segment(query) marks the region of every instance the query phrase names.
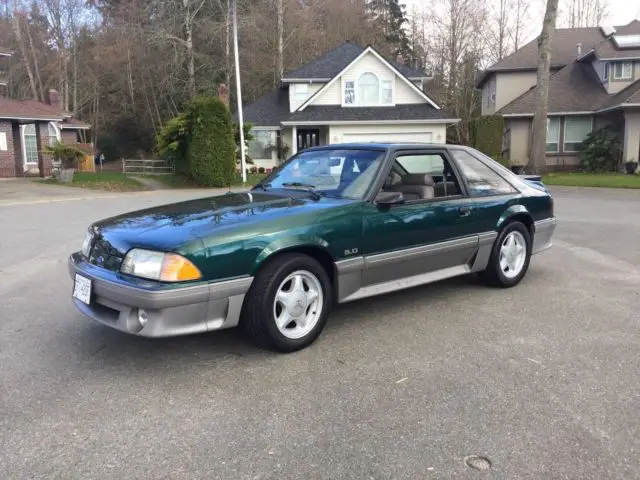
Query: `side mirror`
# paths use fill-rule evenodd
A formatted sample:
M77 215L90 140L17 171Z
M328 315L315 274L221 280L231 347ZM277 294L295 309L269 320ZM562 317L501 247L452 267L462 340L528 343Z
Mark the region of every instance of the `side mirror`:
M383 191L378 194L375 199L375 203L380 207L389 207L396 204L400 204L404 202L404 198L402 192L385 192Z

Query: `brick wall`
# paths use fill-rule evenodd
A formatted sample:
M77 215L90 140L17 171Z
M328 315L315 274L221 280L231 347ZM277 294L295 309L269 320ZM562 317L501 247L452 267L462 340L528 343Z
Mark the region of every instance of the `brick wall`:
M6 137L7 150L5 151L0 150L0 178L5 177L14 177L16 173L14 153L14 137L11 122L6 120L0 120L0 132L4 133Z
M76 144L77 142L77 133L75 130L61 129L61 143L69 145L70 144Z
M39 168L41 177L46 177L52 175L52 165L53 157L48 154L42 153L45 146L49 144L48 122L37 122L36 126L38 134L38 149L40 153Z

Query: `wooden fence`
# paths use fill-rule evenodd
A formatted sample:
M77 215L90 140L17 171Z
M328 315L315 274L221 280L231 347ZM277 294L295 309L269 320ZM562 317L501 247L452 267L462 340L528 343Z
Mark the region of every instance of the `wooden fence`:
M130 174L161 175L169 175L174 174L174 167L169 165L163 160L141 159L122 159L122 172Z

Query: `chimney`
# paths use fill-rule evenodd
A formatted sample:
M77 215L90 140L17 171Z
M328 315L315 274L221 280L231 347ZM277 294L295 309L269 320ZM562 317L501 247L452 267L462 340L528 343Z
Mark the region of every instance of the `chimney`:
M58 91L54 89L49 89L48 91L46 100L48 104L56 107L59 108L61 107L60 102L60 97Z
M402 54L398 53L397 56L396 60L398 64L404 65L404 56L403 58Z
M581 57L582 55L582 43L578 43L576 44L577 48L577 53L578 57Z
M219 84L217 88L217 94L219 98L223 101L228 108L229 106L229 88L225 85L227 84Z

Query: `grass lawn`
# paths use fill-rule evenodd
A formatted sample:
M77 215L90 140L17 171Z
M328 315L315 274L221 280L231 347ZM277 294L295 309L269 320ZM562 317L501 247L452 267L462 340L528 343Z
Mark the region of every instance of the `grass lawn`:
M42 183L76 187L117 192L146 190L145 186L137 180L129 177L123 173L115 172L75 172L72 183L62 183L55 179L38 180Z
M172 188L202 188L201 186L195 183L190 179L186 177L178 175L158 175L151 178ZM232 187L244 186L253 186L264 178L267 174L253 174L249 173L247 176L247 181L244 185L239 174L236 179Z
M618 173L551 173L543 176L543 184L548 185L591 187L618 188L623 188L640 189L640 175L637 174L633 175Z

